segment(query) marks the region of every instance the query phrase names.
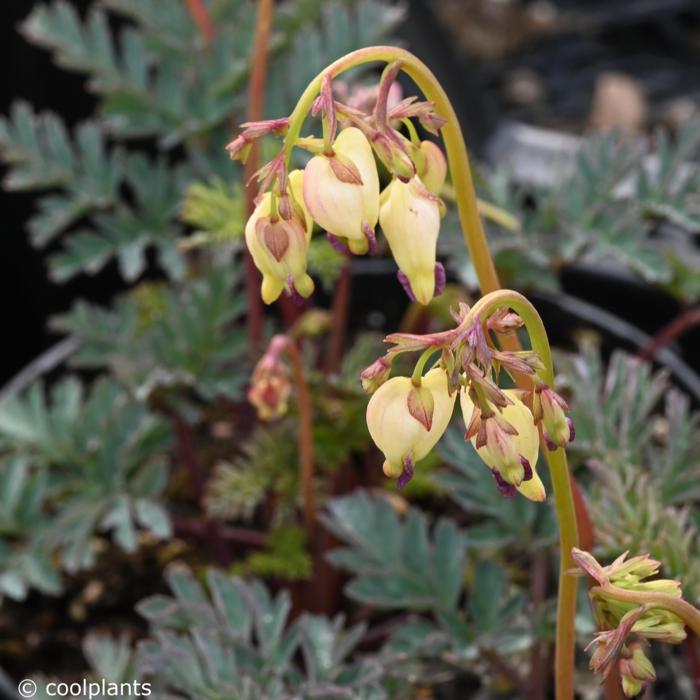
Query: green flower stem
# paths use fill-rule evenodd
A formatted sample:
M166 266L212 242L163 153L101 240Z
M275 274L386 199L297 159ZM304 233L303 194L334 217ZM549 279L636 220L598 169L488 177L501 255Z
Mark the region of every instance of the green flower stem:
M610 584L595 586L590 589L590 596L599 596L640 605L667 610L678 616L696 635L700 636L700 611L684 599L668 594L660 592L649 592L628 590Z
M481 290L491 300L486 304L477 303L474 308L481 308L484 318L499 306L508 305L521 315L530 333L533 349L538 352L547 366L544 380L553 385L553 369L548 341L540 316L525 298L514 292L498 292L501 285L490 254L481 221L467 150L458 119L446 94L433 74L423 62L406 50L389 46L365 47L350 53L331 64L312 80L304 91L291 115L284 146L288 163L304 122L320 90L324 77L329 75L333 78L354 67L371 62L400 62L402 70L412 79L428 100L433 102L436 112L448 121L441 130L453 184L463 235L471 256ZM552 477L556 510L559 522L561 556L560 569L555 670L556 700L571 700L573 696L574 643L574 623L576 603L576 579L566 572L572 568L571 549L578 545L578 534L565 451L558 449L552 453L545 452ZM505 338L504 347L518 350L517 338Z
M578 529L565 449L558 448L554 451L544 451L550 472L560 533L560 559L555 662L556 699L561 700L573 698L573 679L575 640L575 625L577 578L569 573L575 566L571 553L573 548L578 546ZM537 311L523 295L511 290L499 290L482 297L472 308L459 327L464 329L478 320L484 321L499 308L506 307L516 312L522 319L528 332L532 348L538 354L545 366L540 376L548 385L553 386L554 376L552 355L544 325Z
M414 386L420 386L424 368L428 360L438 349L434 347L429 347L420 356L414 368L411 379Z

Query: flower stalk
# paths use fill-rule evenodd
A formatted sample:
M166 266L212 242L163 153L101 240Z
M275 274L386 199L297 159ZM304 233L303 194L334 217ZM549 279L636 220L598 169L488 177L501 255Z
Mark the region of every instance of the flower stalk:
M314 485L315 463L313 436L313 416L310 391L306 378L300 351L297 342L289 335L276 335L271 340L267 350L258 362L252 374L251 385L248 391L248 399L256 408L260 419L266 421L275 420L286 414L292 385L296 386L299 425L298 432L298 449L300 460L300 491L304 523L311 542L316 524L316 506ZM282 359L282 354L288 358L291 369L291 374Z
M505 364L520 388L533 392L532 375L549 387L554 385L552 358L544 326L535 309L522 295L501 289L482 225L465 142L455 113L444 90L424 63L402 48L379 46L357 50L333 62L309 83L287 121L283 148L275 162L277 183L284 182L293 149L305 142L315 154L309 180L305 176L304 200L314 220L328 230L330 240L356 253L373 252L376 198L373 179L368 179L367 160L363 155L356 163L359 147L336 153L339 140L350 138L347 127L333 142L334 154L319 152L317 146L299 136L307 115L323 112L325 151L335 134L328 117L335 111L368 140L376 154L393 175L396 189L414 182L411 196L442 208L442 203L419 178L431 153L412 155L421 148L391 127L392 119L418 118L427 130L442 135L463 233L484 297L471 309L466 309L455 330L431 336L403 337L396 352L443 349L442 368L431 370L429 391L405 378L386 379L382 363L367 369L366 384L379 386L370 404L377 419L372 425L368 411L368 427L387 458L384 469L402 485L411 477L414 462L426 454L439 437L434 426L449 422L443 416L461 385L468 390L474 409L468 431L475 439L475 448L485 447L489 434L495 437L495 448L488 451L498 464L490 465L500 490L507 496L534 477L534 465L514 462L518 445L512 443L519 432L499 414L507 405L514 404L489 377ZM560 567L555 666L556 700L573 699L574 631L577 579L568 573L573 568L572 549L578 545L577 522L564 446L574 434L564 429L563 401L556 402L548 392L538 398L534 424L540 423L540 441L550 469L560 533ZM369 117L335 101L329 83L346 70L371 62L386 62L375 110ZM522 318L530 337L532 355L538 356L543 366L528 365L515 334L499 335L501 352L484 340L482 325L498 310L512 310ZM394 254L400 269L399 279L408 293L422 303L427 303L444 281L444 271L436 264L433 277L413 259ZM416 103L412 97L389 109L386 103L391 82L399 70L410 76L429 102ZM436 225L430 213L430 237L419 236L426 226L415 227L415 246L421 246L421 259L434 254ZM383 228L390 228L407 210L402 204L397 215L387 210ZM387 435L380 426L395 422L397 435L406 430L403 441ZM342 207L363 216L359 222L340 214ZM439 371L449 378L444 389L434 373ZM544 499L544 490L538 490L534 500ZM391 246L392 231L384 231ZM261 177L265 189L272 181ZM433 409L441 420L433 422ZM352 137L360 144L364 140L358 135Z
M274 0L259 0L257 9L248 101L248 117L251 122L259 121L263 117L265 86L267 73L269 37L274 9ZM246 287L248 312L247 319L249 341L253 347L259 346L262 340L262 330L263 312L261 300L258 292L259 286L259 276L251 255L246 250ZM259 144L254 141L251 145L251 150L244 167L244 182L249 183L259 166ZM255 209L255 194L254 187L248 183L245 189L246 216L249 217ZM189 0L190 4L198 2L201 4L201 0Z

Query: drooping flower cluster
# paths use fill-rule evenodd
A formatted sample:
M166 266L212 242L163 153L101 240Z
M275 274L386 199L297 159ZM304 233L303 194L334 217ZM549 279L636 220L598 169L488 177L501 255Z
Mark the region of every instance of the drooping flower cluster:
M470 441L478 454L491 471L500 492L505 496L513 496L517 490L531 500L542 501L545 497L544 486L535 468L539 449L539 424L550 450L565 447L573 437L573 426L565 414L566 402L538 377L543 365L538 355L532 351L509 352L498 349L491 334L508 334L522 324L521 318L505 309L497 311L485 321L462 305L455 318L459 325L453 330L429 335L393 334L386 339L396 345L361 374L364 390L372 394L367 411L367 423L373 439L385 456L384 473L397 480L400 488L410 479L416 463L432 449L447 428L458 393L466 430L465 439ZM399 353L423 352L412 377L389 377L393 360ZM525 375L530 377L531 390L501 389L498 385L501 370L512 376ZM422 377L424 362L439 351L440 355L437 365Z
M659 604L641 604L632 600L624 600L614 594L616 590L629 591L640 593L663 593L674 598L680 598L682 594L680 581L667 579L645 580L658 573L660 562L644 555L627 559L627 551L608 566L602 567L591 554L575 548L572 552L573 559L581 570L596 580L599 585L591 589L594 616L599 631L588 648L595 647L589 667L606 678L616 664L620 673L624 693L628 697L637 697L656 678L655 669L644 651L651 639L677 645L686 638L683 620Z
M287 145L257 173L260 187L255 210L246 225L245 240L251 255L263 277L261 294L269 305L285 291L294 298L310 296L315 286L307 271L307 255L314 222L324 229L333 247L354 254L374 253L377 242L375 230L379 222L398 267L398 279L411 299L426 305L445 285L444 267L436 260L437 240L444 208L439 196L447 174L447 164L440 147L429 141L421 141L411 120L416 118L426 130L437 135L445 121L435 113L432 104L412 97L396 103L394 81L400 66L394 63L387 68L376 90L375 104L371 112L335 100L330 75L323 80L321 93L313 105L312 114L322 118L324 138L302 137ZM244 124L242 133L226 147L233 159L246 160L253 142L267 135L285 135L291 123L286 118ZM303 170L287 171L293 146L305 149L314 155ZM392 178L382 192L375 156L386 168ZM408 138L399 130L404 125Z

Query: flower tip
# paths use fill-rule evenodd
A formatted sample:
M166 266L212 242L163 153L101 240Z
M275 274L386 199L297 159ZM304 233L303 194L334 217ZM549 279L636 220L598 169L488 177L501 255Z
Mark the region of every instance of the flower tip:
M391 463L387 460L385 460L382 466L382 470L386 477L393 479L398 479L401 475L403 470L403 466L397 466Z
M294 280L293 285L300 296L307 299L313 292L315 288L314 282L308 274L304 274L304 275Z
M433 299L435 292L435 274L433 272L425 274L414 274L410 282L410 285L417 302L423 305L428 305Z
M356 255L364 255L370 251L370 241L366 238L352 238L348 240L348 245L350 252Z
M265 304L270 305L279 298L285 286L276 278L266 274L263 278L261 286L261 296Z
M542 502L546 500L546 493L544 485L537 473L533 471L532 478L522 481L520 485L516 488L520 493L531 501Z

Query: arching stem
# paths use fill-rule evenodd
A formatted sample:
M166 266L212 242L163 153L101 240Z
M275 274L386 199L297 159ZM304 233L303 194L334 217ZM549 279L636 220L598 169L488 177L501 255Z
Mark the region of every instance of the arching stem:
M421 354L414 368L412 375L412 382L414 386L420 386L425 365L431 356L437 352L437 348L429 347Z
M663 592L648 592L623 589L611 584L601 585L590 588L591 597L599 594L609 598L638 605L645 605L650 608L660 608L671 612L678 616L696 635L700 635L700 611L684 599Z
M488 247L479 215L476 196L466 147L459 122L446 93L428 67L410 52L400 48L388 46L376 46L360 49L350 53L331 64L309 83L291 115L285 146L289 159L294 142L299 136L303 123L320 91L324 77L328 75L334 78L353 67L370 62L401 63L401 68L416 84L428 100L433 102L437 113L448 121L441 130L453 183L457 197L458 210L466 244L470 251L482 293L486 293L499 289L500 283Z
M522 296L514 292L498 292L500 283L488 246L481 222L468 154L458 119L446 94L434 75L422 61L406 50L389 46L376 46L361 49L350 53L331 64L309 83L291 115L284 146L288 162L305 120L326 76L334 78L351 68L371 62L400 63L402 69L415 83L428 100L433 102L435 111L447 121L441 130L453 184L464 239L469 250L482 293L488 296L476 304L484 318L499 306L507 305L520 314L529 331L532 345L547 367L544 380L553 386L553 369L548 340L541 320L533 306ZM557 700L571 700L573 696L574 644L574 626L577 580L566 572L572 568L571 549L578 545L577 527L567 462L564 450L558 449L549 453L544 451L550 468L560 532L560 567L555 674ZM505 336L503 345L509 349L519 349L517 338Z
M575 565L571 555L572 549L578 546L578 531L572 491L565 452L561 447L553 451L546 451L545 455L551 476L557 517L560 534L560 558L555 663L556 696L558 700L573 698L573 679L575 640L575 625L577 578L569 573ZM522 294L509 290L499 290L482 297L472 308L460 326L466 328L479 319L484 321L499 308L506 307L512 309L522 318L528 333L532 348L539 356L545 366L540 378L552 387L554 383L553 361L548 339L542 320L534 307Z

